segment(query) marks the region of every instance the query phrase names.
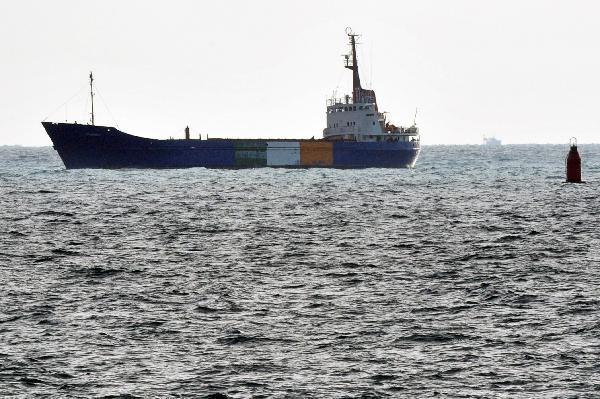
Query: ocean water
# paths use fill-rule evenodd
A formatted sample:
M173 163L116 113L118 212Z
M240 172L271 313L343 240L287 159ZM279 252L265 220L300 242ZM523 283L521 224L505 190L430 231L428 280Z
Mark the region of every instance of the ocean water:
M600 145L580 145L585 184L564 184L564 161L568 146L535 145L488 148L477 146L427 146L413 170L256 169L252 170L65 170L53 149L0 147L0 396L17 397L408 398L594 398L600 395Z

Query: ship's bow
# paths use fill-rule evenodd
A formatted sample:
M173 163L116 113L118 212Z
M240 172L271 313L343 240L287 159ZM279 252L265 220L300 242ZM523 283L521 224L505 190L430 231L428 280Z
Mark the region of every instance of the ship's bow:
M109 128L97 126L65 123L43 122L41 123L52 141L54 149L57 151L64 164L67 169L86 168L94 168L103 167L103 163L102 148L104 144L106 132Z

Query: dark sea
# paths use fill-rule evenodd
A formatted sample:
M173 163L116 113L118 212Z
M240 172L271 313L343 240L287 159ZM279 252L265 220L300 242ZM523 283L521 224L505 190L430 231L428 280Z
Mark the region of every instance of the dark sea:
M600 145L580 145L585 184L564 184L566 145L509 145L496 148L477 146L425 146L415 169L330 170L326 169L174 170L66 170L52 148L0 147L0 397L101 398L600 398Z

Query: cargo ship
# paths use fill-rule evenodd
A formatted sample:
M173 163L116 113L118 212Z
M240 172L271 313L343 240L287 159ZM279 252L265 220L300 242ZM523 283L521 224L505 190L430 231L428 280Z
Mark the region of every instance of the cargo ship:
M350 53L344 56L345 62L344 67L352 71L353 87L352 93L341 98L331 97L326 104L327 126L319 139L256 139L190 138L189 128L185 128L185 136L181 139L151 139L127 134L113 127L95 125L93 104L94 96L93 76L90 72L91 119L88 124L46 122L42 124L67 169L90 168L181 168L196 167L219 168L251 168L262 167L307 168L313 167L326 168L413 168L420 152L420 134L415 122L409 127L396 126L388 121L386 113L379 111L374 90L361 88L356 48L358 35L347 29Z
M484 146L497 147L502 145L502 144L501 140L494 137L488 137L484 136L483 140L483 144Z

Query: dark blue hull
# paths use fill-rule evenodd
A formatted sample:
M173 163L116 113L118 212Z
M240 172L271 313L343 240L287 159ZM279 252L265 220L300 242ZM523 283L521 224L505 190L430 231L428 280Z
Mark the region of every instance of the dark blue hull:
M111 127L59 123L43 122L43 126L67 169L86 168L176 168L199 167L222 168L271 167L302 167L364 168L371 167L402 168L413 167L420 151L419 141L371 142L309 140L236 140L221 139L199 140L156 140L129 135Z

